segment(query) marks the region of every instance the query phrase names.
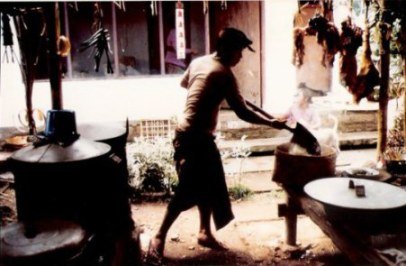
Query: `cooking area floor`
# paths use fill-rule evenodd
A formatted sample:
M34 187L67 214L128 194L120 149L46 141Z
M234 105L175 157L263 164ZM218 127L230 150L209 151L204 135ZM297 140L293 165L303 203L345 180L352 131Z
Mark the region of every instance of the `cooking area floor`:
M307 217L302 215L298 219L297 240L298 246L289 246L285 244L285 219L277 216L277 204L285 201L284 192L277 184L271 181L274 162L274 155L250 157L243 161L241 182L257 193L245 200L232 202L235 219L223 229L215 233L218 239L230 249L226 252L210 250L199 246L196 241L196 235L199 225L197 208L194 208L181 214L169 232L166 244L166 265L297 265L319 264L324 265L349 265L348 260L334 245L328 237ZM136 204L132 206L133 217L141 231L141 242L142 250L146 252L150 238L157 231L166 209L166 203L154 203ZM337 168L349 166L356 166L373 161L375 154L375 147L366 149L348 150L341 151L337 159ZM224 160L225 171L229 173L238 168L241 162L236 159ZM233 177L228 177L227 182L229 186L235 181Z
M285 196L283 190L275 183L271 181L272 173L275 159L273 155L265 156L251 156L241 162L237 159L228 159L224 161L225 173L238 173L241 166L241 175L239 181L255 192L252 196L245 200L232 202L235 219L223 229L215 233L218 239L228 247L228 251L215 251L199 246L196 241L196 236L199 224L197 208L193 208L181 214L169 232L167 240L165 253L166 257L164 261L165 265L306 265L348 265L349 261L334 245L328 237L307 217L302 215L298 216L297 231L297 246L288 246L285 241L285 219L277 216L277 204L285 202ZM158 229L166 209L167 202L145 202L132 205L132 216L140 231L141 247L145 254L148 247L149 240ZM374 161L376 149L371 147L366 149L346 150L340 152L337 159L337 168L351 166L360 166ZM1 192L0 204L14 208L14 190L10 188ZM228 174L227 179L228 185L232 185L237 177ZM2 224L5 217L2 212Z

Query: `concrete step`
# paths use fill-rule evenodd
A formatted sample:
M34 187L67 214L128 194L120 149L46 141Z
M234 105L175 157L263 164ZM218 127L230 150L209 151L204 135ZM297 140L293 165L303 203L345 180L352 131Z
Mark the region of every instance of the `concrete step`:
M331 115L335 117L338 123L337 127L337 131L343 134L343 143L345 146L348 139L360 139L357 134L361 132L377 132L377 110L374 108L353 108L330 105L317 105L315 106L321 118L323 128L330 128L334 126L334 120L331 119ZM285 139L290 136L290 132L286 130L277 130L267 126L250 124L239 119L232 110L221 110L219 117L219 121L217 131L225 140L239 140L244 136L250 139L274 138L279 139Z
M274 152L277 146L283 143L289 142L291 137L291 133L290 135L282 137L260 138L247 139L243 140L227 139L219 139L217 142L220 151L225 152L230 152L234 149L239 148L244 148L249 150L253 153L263 153ZM340 133L339 135L340 147L348 147L371 146L377 144L377 138L378 134L376 130L371 132L360 132Z

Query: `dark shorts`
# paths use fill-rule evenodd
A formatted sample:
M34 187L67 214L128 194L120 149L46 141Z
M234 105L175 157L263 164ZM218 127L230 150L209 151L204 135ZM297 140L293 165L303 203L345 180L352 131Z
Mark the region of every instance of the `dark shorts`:
M174 158L179 179L179 184L171 201L168 208L181 211L186 210L196 205L207 206L211 208L215 225L218 230L228 224L234 217L232 212L221 159L220 154L214 141L214 137L210 135L194 134L187 132L176 132L175 138L173 142L175 151Z

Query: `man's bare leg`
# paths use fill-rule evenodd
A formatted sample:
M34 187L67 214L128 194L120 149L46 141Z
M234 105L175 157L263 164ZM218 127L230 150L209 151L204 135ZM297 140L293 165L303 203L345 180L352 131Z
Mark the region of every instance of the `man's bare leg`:
M156 235L151 239L150 244L148 250L148 255L153 256L157 256L162 257L163 255L165 244L166 237L169 230L172 225L179 215L181 211L175 211L171 209L167 209L167 210L160 228Z
M227 248L221 243L216 240L211 231L211 223L210 225L211 217L211 209L206 206L200 205L198 206L200 217L200 228L198 238L198 243L199 245L213 249L222 250L227 250Z

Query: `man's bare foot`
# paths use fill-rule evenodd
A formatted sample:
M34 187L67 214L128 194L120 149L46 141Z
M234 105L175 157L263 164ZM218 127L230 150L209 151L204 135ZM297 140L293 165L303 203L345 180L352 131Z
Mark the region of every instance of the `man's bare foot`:
M150 240L147 255L147 262L152 265L158 265L162 264L163 255L164 247L165 242L160 239L155 237Z
M219 242L212 236L210 236L199 234L198 239L198 244L204 247L205 247L216 250L228 250L228 249L225 245L220 242Z

